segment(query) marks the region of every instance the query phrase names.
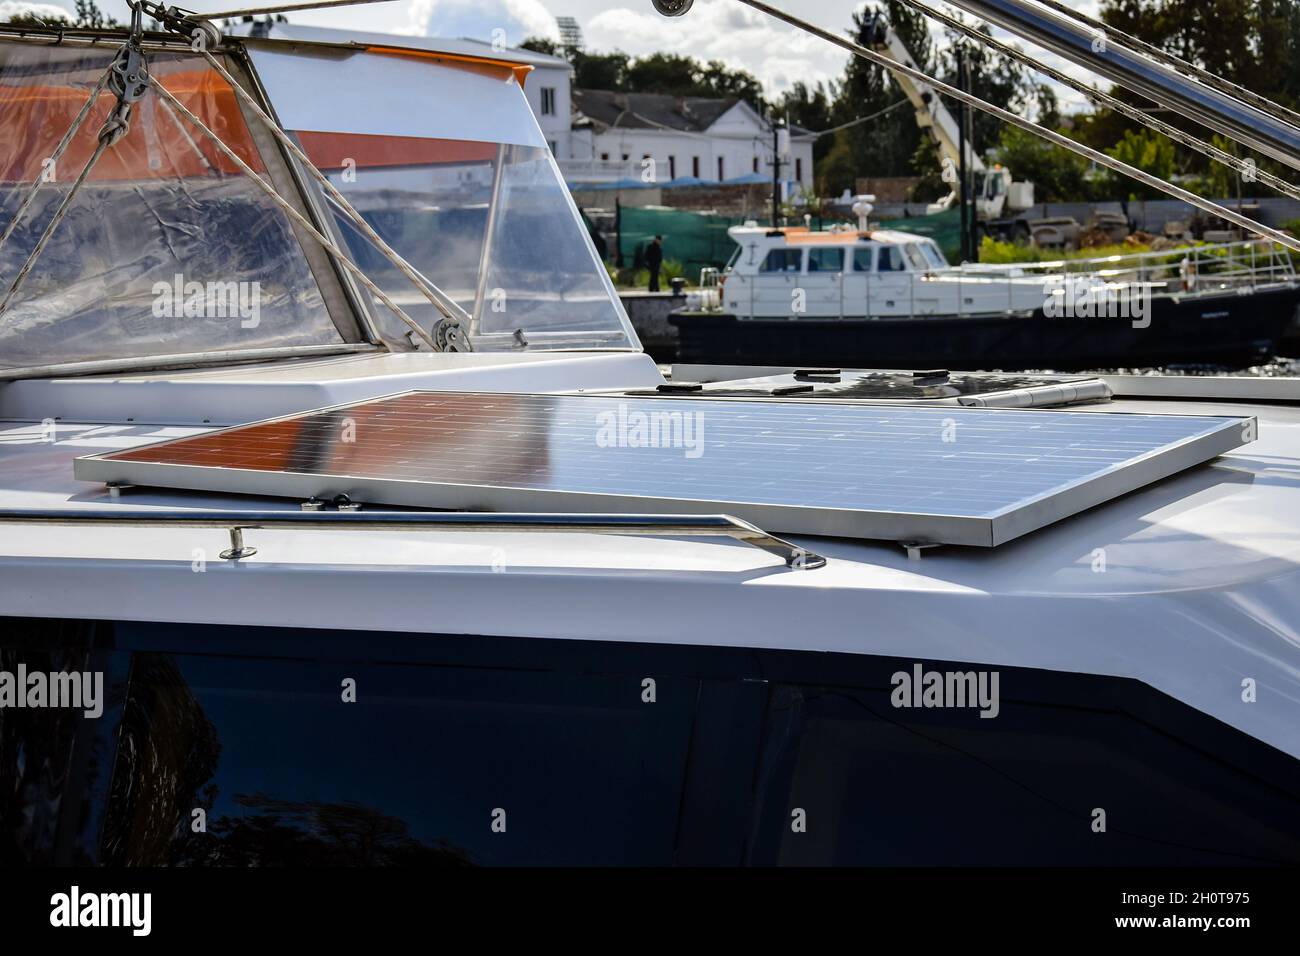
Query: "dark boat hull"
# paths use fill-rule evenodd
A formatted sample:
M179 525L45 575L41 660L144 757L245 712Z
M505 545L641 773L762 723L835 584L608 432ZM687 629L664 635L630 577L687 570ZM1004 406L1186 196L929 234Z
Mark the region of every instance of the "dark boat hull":
M886 319L741 319L725 313L677 313L669 319L678 331L678 361L689 363L772 365L824 365L840 367L895 368L933 367L1015 370L1049 368L1063 371L1181 365L1241 368L1272 358L1300 303L1300 286L1251 292L1153 298L1149 326L1137 329L1128 318L1051 318L1042 313L954 318Z

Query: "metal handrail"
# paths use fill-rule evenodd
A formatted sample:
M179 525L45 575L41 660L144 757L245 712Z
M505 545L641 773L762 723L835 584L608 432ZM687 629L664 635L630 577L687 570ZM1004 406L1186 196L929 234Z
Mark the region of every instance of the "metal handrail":
M732 515L570 514L564 513L246 511L242 512L199 511L0 509L0 523L75 526L93 524L128 526L216 528L230 532L231 549L221 552L222 559L237 560L257 553L243 541L244 530L284 527L344 527L363 530L432 529L448 531L606 533L645 536L694 537L727 536L780 557L790 569L807 570L825 566L826 558L790 543Z
M1272 265L1259 267L1263 269L1281 269L1286 276L1295 275L1295 269L1289 256L1284 253L1278 258L1279 244L1266 240L1243 240L1235 242L1180 246L1164 250L1115 254L1099 257L1033 262L994 264L978 264L978 271L994 274L1010 270L1041 271L1054 270L1063 272L1117 270L1148 268L1147 261L1158 259L1165 260L1158 264L1175 268L1179 263L1166 261L1172 257L1191 256L1198 262L1215 263L1230 262L1240 264L1239 255L1265 248L1269 250ZM1227 253L1227 259L1213 255L1219 251Z

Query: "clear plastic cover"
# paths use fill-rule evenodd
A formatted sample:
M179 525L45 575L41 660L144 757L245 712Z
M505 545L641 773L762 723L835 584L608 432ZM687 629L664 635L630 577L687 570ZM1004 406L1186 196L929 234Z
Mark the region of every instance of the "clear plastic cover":
M155 95L147 95L134 107L129 135L106 152L73 201L69 211L0 322L0 366L25 366L154 355L341 343L287 216L200 133ZM74 48L0 42L0 231L7 227L36 177L48 180L0 253L0 298L7 290L96 145L98 132L116 100L104 91L60 161L52 167L47 161L114 56L113 48ZM150 72L260 173L264 170L232 90L199 56L157 52L149 56Z
M547 148L466 141L328 133L298 132L301 147L367 221L399 253L472 316L471 338L476 349L631 347L624 314ZM423 328L432 328L442 313L338 212L337 226L356 262ZM377 303L372 314L381 334L390 344L409 347L406 325Z

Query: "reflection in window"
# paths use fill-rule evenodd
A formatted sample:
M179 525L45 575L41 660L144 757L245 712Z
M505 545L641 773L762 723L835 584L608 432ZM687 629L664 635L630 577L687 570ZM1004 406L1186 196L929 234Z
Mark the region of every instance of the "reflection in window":
M639 680L633 676L490 668L393 665L139 653L134 660L116 759L102 862L114 865L462 866L467 865L664 865L671 864L697 684L685 678L659 677L655 706L642 703ZM358 704L342 703L339 690L344 676L356 680ZM196 806L206 813L207 832L194 834L189 824Z
M871 272L873 268L874 251L874 247L870 246L859 246L854 249L853 256L853 270L856 272Z

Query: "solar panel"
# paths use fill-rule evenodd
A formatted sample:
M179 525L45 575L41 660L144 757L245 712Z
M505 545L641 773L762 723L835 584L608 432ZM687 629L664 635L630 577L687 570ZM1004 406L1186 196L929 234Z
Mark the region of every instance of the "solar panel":
M410 392L76 460L77 478L231 493L328 498L344 493L355 501L455 510L631 512L676 514L729 513L776 532L992 546L1212 458L1252 439L1253 418L894 405L850 406L744 400L454 392Z

